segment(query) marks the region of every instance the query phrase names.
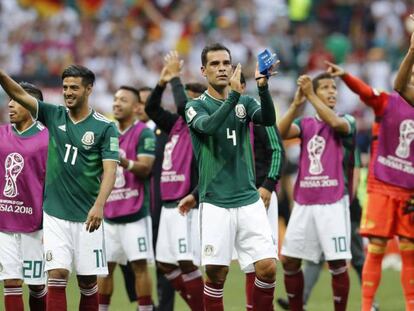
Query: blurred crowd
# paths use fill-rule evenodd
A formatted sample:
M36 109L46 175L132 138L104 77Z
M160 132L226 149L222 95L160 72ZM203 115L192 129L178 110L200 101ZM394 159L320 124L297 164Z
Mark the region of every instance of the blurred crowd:
M152 86L156 84L162 66L163 56L172 49L178 50L185 63L182 77L185 82L198 81L203 82L200 72L200 53L205 44L217 41L231 48L234 63L240 62L248 81L248 90L254 92L255 88L252 80L257 53L267 47L276 53L281 62L279 74L270 84L280 113L285 111L290 102L298 75L304 73L314 74L326 69L324 61L328 60L340 64L348 71L360 77L378 89L390 90L394 73L409 42L408 38L414 26L408 19L409 14L414 11L414 1L386 0L148 0L38 0L34 1L18 0L2 0L0 4L0 66L17 79L34 82L50 91L46 97L49 101L62 102L60 94L60 74L63 68L72 63L82 64L93 70L97 77L91 104L98 110L106 114L111 114L113 92L119 85ZM359 121L359 130L367 132L373 116L359 102L358 98L340 84L338 110L355 114ZM0 122L7 122L6 101L0 98Z

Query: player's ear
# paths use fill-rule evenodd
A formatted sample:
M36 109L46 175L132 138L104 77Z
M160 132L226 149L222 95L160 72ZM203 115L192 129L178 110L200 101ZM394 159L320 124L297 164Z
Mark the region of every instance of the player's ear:
M134 102L132 106L133 112L135 115L138 113L139 109L139 104L138 102Z
M206 70L205 66L201 66L201 72L204 78L205 76L206 78Z
M91 94L93 86L91 85L93 84L89 84L88 86L87 84L86 91L88 96Z

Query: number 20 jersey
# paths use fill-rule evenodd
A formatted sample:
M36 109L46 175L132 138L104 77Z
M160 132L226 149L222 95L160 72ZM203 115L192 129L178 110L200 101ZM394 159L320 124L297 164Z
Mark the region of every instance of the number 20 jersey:
M38 106L37 119L43 123L49 130L49 140L48 157L46 171L46 179L43 210L50 215L62 219L75 222L84 222L90 209L93 205L99 192L101 176L103 172L103 165L102 161L107 160L117 161L119 145L117 131L114 124L92 109L86 118L74 123L69 116L67 107L50 104L39 101Z

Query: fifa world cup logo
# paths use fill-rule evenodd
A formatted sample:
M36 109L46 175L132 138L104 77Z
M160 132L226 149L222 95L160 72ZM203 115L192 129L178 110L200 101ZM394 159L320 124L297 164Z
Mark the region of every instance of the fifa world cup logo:
M121 188L125 186L126 182L124 174L124 169L122 166L118 165L117 167L116 174L116 178L114 186L116 188ZM120 149L119 150L119 157L122 158L122 157L125 158L126 154L124 150Z
M399 157L404 159L409 157L410 155L410 145L414 138L414 120L407 119L402 122L401 123L399 129L400 132L399 137L399 144L395 152L395 154Z
M17 187L16 181L18 176L24 168L24 158L18 153L11 153L6 157L5 164L5 186L3 191L3 195L10 198L16 197L19 193Z
M316 135L314 135L309 141L307 145L307 149L310 162L309 171L310 175L318 175L322 173L323 171L323 167L321 161L321 157L324 151L326 143L325 139L323 137Z
M165 145L163 162L162 165L162 169L165 170L170 170L172 167L172 154L175 147L178 141L179 137L179 135L174 135L170 138L172 139Z

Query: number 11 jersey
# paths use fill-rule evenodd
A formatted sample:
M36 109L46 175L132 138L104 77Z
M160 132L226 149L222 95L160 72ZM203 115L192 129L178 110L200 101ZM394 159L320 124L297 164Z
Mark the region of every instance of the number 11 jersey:
M85 119L75 122L70 119L67 107L50 104L38 101L37 119L49 129L49 141L44 200L43 209L47 214L65 220L76 222L84 222L90 209L93 205L99 192L101 176L103 172L103 161L107 160L118 161L118 136L115 124L100 114L91 109L90 113Z

